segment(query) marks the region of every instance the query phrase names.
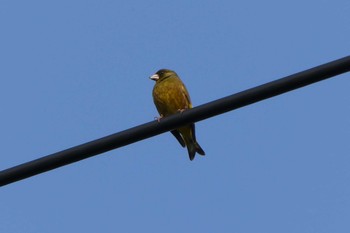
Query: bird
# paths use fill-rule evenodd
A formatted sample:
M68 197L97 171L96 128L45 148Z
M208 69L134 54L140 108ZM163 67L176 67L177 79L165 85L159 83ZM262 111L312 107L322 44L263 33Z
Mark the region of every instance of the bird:
M162 118L176 113L181 112L181 113L186 110L192 108L192 105L189 94L184 84L179 77L175 71L167 69L159 69L155 74L150 77L150 79L155 81L155 83L152 94L154 103L160 116L158 120L159 122ZM190 124L171 131L171 132L181 145L183 147L187 147L189 158L192 161L197 153L204 156L205 154L204 150L200 146L196 140L195 129L195 123Z

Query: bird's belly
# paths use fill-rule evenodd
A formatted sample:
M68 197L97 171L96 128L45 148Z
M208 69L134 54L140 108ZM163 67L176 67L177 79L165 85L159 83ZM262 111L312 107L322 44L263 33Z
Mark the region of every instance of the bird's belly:
M155 93L154 100L155 104L157 108L158 112L164 116L167 116L178 112L179 110L189 108L188 104L177 94L170 91L171 92L163 93Z

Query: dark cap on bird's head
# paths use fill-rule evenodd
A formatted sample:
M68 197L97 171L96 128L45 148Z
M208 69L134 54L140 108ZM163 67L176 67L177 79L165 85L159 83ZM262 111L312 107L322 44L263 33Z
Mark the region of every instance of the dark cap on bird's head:
M174 71L167 69L161 69L159 70L149 78L155 81L161 80L168 77L173 75L177 76L177 75Z

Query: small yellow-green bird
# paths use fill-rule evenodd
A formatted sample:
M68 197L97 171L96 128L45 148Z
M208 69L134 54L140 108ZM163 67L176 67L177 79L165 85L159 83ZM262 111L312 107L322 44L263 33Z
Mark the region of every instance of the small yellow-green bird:
M153 97L154 103L160 115L160 118L165 117L178 112L183 112L184 110L192 108L192 106L189 94L185 86L178 76L174 71L166 69L161 69L149 78L156 82L153 89ZM190 160L194 159L196 152L201 155L205 155L205 153L196 140L195 131L195 126L193 122L192 124L184 126L178 129L172 130L171 132L176 138L183 147L187 147Z

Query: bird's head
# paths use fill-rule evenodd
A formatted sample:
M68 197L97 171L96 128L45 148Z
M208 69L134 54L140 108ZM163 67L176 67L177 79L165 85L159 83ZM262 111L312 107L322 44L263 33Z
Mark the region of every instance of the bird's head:
M174 71L167 69L162 69L158 71L149 78L157 82L158 81L164 80L166 78L170 77L174 75L177 76L177 75Z

